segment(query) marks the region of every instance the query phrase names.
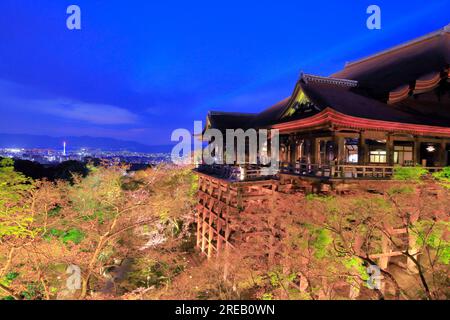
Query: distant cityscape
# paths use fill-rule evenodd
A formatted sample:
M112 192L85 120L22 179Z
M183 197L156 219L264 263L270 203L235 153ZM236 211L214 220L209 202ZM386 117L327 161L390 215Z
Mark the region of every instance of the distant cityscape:
M170 162L170 153L148 153L123 150L117 151L108 151L99 149L89 148L69 149L66 143L63 143L60 150L49 148L0 148L0 157L11 158L16 159L33 161L45 165L51 165L61 163L65 161L73 160L83 162L88 162L91 160L96 159L124 163L142 165L155 165Z

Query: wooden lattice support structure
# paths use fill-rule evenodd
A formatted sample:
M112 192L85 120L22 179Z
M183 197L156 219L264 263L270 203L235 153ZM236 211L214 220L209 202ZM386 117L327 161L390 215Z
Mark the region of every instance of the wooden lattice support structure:
M249 213L250 213L252 204L257 204L268 203L272 205L278 182L271 180L244 182L234 182L199 173L198 203L197 206L197 248L209 258L215 256L219 256L228 250L235 248L235 243L240 242L251 235L245 231L245 222L241 219ZM229 237L234 234L233 238Z
M230 230L228 221L230 214L238 211L237 188L233 186L227 181L199 174L199 183L197 213L197 247L210 258L214 254L219 255L223 249L231 245L229 242Z

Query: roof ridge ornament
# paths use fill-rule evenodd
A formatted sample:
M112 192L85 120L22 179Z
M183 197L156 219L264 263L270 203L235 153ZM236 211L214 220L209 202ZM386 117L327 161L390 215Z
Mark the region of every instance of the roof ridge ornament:
M349 87L354 87L358 86L358 81L354 80L344 79L339 78L325 77L314 75L309 74L301 73L301 80L302 80L306 83L310 82L321 83L331 84L340 86Z

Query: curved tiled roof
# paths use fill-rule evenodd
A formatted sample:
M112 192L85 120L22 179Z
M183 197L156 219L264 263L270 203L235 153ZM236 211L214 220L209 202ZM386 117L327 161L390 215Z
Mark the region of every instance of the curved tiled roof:
M330 108L347 115L362 118L402 123L419 124L450 127L450 116L442 114L431 118L429 114L423 113L418 110L407 110L381 102L377 100L353 92L348 88L331 84L314 82L305 82L300 79L298 86L315 105L320 109ZM282 101L257 115L252 122L251 126L258 127L264 127L279 123L295 120L308 117L314 114L294 115L290 117L281 118L289 104L291 98L287 98Z
M450 84L448 78L450 71L450 25L439 31L355 62L349 64L341 71L336 73L331 77L324 77L309 75L303 75L297 84L291 97L285 99L257 114L244 114L217 112L212 112L208 116L211 126L219 129L228 128L270 127L272 125L310 117L327 108L332 109L342 114L365 119L442 127L450 127ZM296 97L302 91L318 110L305 114L298 113L286 118L285 113L295 102ZM435 89L439 84L441 92L439 98L430 99L426 92ZM421 93L414 99L408 98L411 93ZM387 104L388 99L393 104Z
M291 97L288 97L259 113L253 120L251 124L251 126L256 127L263 127L272 124L276 119L280 119L282 115L286 109L289 104Z
M301 86L307 96L317 105L322 109L326 108L330 108L347 115L360 118L394 122L438 126L450 127L450 118L442 117L430 117L418 112L408 112L399 108L356 93L344 88L331 85L316 83L310 83L306 84L302 83ZM289 119L284 120L289 122Z
M213 111L208 112L208 118L207 120L210 127L221 130L230 129L237 129L239 128L246 129L256 116L258 114L246 113L229 112Z
M443 29L425 36L354 62L347 64L344 69L332 75L334 77L357 80L361 89L365 89L368 93L377 98L386 98L389 92L394 90L402 86L414 83L418 79L426 75L444 72L449 69L450 61L450 25Z

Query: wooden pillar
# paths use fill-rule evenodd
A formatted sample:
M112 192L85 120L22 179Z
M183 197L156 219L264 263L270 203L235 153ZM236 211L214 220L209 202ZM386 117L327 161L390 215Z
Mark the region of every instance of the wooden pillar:
M214 205L213 204L209 210L209 214L208 231L208 248L207 253L208 259L211 258L212 253L213 231L214 233L213 226L213 222L215 219L214 215L213 210Z
M200 202L200 198L198 198L197 211L197 215L196 219L197 223L197 232L196 247L199 248L200 248L201 241L202 223L202 215L203 207L201 203ZM199 176L198 181L198 190L202 190L203 181L202 177Z
M291 135L289 138L289 156L288 160L292 167L294 168L298 157L298 140L296 136L295 135Z
M393 166L394 164L394 141L392 136L388 133L387 132L386 143L387 162L387 163L389 166Z
M222 247L221 230L223 226L222 225L222 216L223 206L221 205L223 193L223 187L219 182L219 195L218 193L219 208L216 217L217 220L216 225L216 235L215 233L216 241L216 256L219 256Z
M443 149L444 155L444 164L442 165L447 166L448 166L449 162L450 158L449 160L450 153L449 155L448 147L447 147L449 143L448 139L447 141L446 139L443 143L444 147L444 151Z
M230 261L229 262L230 246L229 242L230 240L230 233L229 222L231 201L232 197L230 191L230 186L228 183L227 187L226 196L226 204L225 215L224 219L225 219L224 241L224 249L225 261L223 278L225 282L226 281L228 276L229 269L229 265Z
M437 166L441 166L442 167L446 166L447 161L446 148L446 143L445 141L441 141L441 142L439 145L439 155L438 162Z
M335 149L336 154L335 155L337 159L337 164L343 164L345 161L345 138L342 136L336 135L334 136L334 140L336 151Z
M420 154L421 144L420 140L418 137L414 137L414 164L417 165L421 165L422 161L421 160Z
M311 164L315 164L317 160L316 157L316 139L314 138L310 138L310 162Z
M315 138L314 141L315 153L314 151L315 163L317 164L322 164L324 159L322 159L320 153L320 149L321 139L319 138Z
M368 152L368 148L365 141L366 139L366 135L364 131L361 131L360 134L359 138L358 155L358 162L360 165L364 165L368 163L368 159L369 155Z
M338 140L336 144L337 151L337 163L340 164L344 164L346 160L345 157L345 138L343 137L338 137Z
M206 245L206 238L207 224L205 220L205 211L207 210L203 210L202 219L202 226L201 235L202 239L201 244L201 252L204 253L205 253Z
M197 210L197 237L196 244L197 248L199 248L201 247L201 243L202 225L202 216L203 208L199 203Z
M229 267L230 261L229 262L230 249L229 238L230 232L228 223L227 223L225 231L225 261L223 278L225 282L227 280L229 271Z

